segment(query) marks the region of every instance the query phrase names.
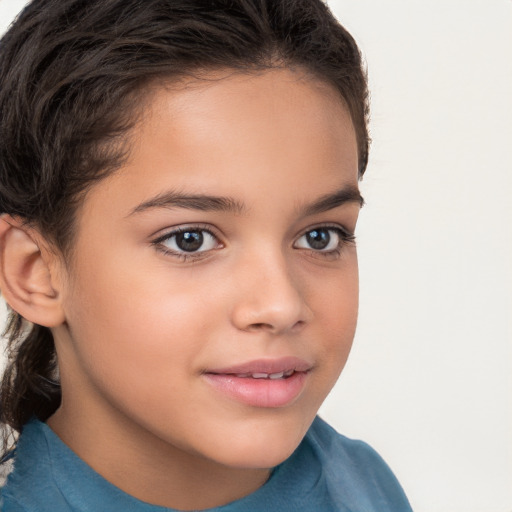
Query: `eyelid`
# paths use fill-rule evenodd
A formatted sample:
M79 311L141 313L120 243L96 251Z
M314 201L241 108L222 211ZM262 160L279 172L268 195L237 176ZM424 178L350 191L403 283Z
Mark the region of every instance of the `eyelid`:
M206 257L216 250L225 246L217 230L214 226L207 224L181 224L176 226L167 228L159 235L151 241L151 245L155 247L161 252L179 259L186 260L198 260ZM330 257L339 255L346 245L355 243L355 235L353 231L340 224L334 223L321 223L314 224L304 229L296 236L292 246L296 249L303 251L308 251L317 256ZM175 250L163 245L163 242L179 234L188 231L202 231L207 233L217 241L217 246L211 249L194 251ZM321 229L335 231L339 237L339 242L336 248L328 250L317 249L304 247L296 247L297 242L309 232L316 230Z
M296 235L296 240L300 238L309 232L318 229L323 229L332 230L340 232L343 237L347 239L355 239L355 235L354 231L341 224L337 223L321 223L313 224L302 230Z
M340 254L344 247L349 244L355 244L356 237L354 232L339 224L325 223L327 224L315 224L301 231L300 235L297 236L293 244L293 247L299 250L308 251L316 256L322 257L336 256ZM322 229L336 232L340 239L337 248L326 250L302 247L296 247L297 242L308 233L315 230L319 230Z
M168 228L161 234L151 241L151 245L155 247L159 251L166 255L170 255L183 260L198 259L206 257L213 251L224 246L219 235L215 232L217 231L213 226L204 224L180 224L180 225ZM211 237L215 239L218 246L212 249L192 251L175 250L167 247L162 243L184 232L203 232L208 233Z
M196 223L193 222L189 223L181 223L174 226L171 226L161 229L150 235L151 243L158 243L168 238L173 235L188 231L203 231L207 232L220 241L222 237L222 235L216 227L205 223Z

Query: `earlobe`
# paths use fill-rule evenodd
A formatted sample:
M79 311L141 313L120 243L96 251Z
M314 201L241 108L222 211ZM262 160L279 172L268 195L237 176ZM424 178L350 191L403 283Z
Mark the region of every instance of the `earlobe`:
M23 224L22 220L4 214L0 219L0 289L6 301L10 307L31 322L48 327L55 327L65 322L60 300L59 292L55 289L49 264L49 253L43 254L40 242L35 230Z

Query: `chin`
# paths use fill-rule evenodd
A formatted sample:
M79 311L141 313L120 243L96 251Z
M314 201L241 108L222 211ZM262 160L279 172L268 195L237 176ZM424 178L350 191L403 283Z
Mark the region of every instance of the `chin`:
M309 424L305 427L296 425L288 425L284 422L277 426L273 421L256 429L244 429L229 436L229 444L223 447L217 446L215 458L224 465L235 468L258 469L275 467L285 461L296 449L305 435Z
M242 448L222 458L221 463L227 466L238 469L267 469L275 467L285 461L294 451L297 447L299 443L291 445L291 444L278 446L277 448L266 446L252 446L247 449Z

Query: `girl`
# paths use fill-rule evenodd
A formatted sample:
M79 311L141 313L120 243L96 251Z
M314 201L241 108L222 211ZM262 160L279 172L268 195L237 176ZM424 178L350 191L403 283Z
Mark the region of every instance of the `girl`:
M366 80L357 46L320 0L34 0L13 24L0 46L0 286L11 311L7 332L11 351L1 390L1 420L6 427L3 459L13 458L13 469L2 491L3 511L151 511L212 509L222 511L294 510L410 511L407 499L388 467L370 447L339 435L315 415L346 363L356 326L358 285L354 231L362 199L357 186L368 159ZM15 446L9 446L10 433L17 435Z

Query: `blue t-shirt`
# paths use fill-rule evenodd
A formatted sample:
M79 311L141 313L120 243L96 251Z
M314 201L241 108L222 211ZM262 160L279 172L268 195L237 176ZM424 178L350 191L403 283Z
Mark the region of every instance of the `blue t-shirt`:
M318 512L412 512L409 503L400 485L389 468L377 453L365 443L348 439L338 434L320 418L316 418L300 445L288 459L274 469L268 481L258 490L243 498L221 507L208 510L212 512L265 512L277 510L281 512L313 511ZM45 423L34 420L26 425L18 442L14 463L14 468L1 492L1 512L169 512L174 510L145 503L127 494L108 482L71 451Z

